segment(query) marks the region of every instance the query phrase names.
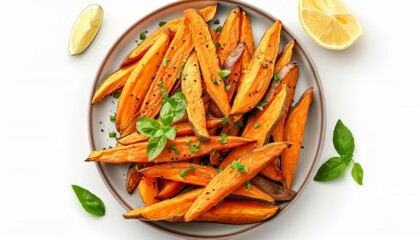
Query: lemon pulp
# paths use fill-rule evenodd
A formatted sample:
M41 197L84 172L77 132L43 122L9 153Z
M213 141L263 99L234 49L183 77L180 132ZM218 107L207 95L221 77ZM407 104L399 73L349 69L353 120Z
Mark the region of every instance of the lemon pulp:
M353 45L363 34L362 28L358 20L347 6L340 0L299 0L298 10L300 22L306 33L319 45L328 49L337 50L343 50Z

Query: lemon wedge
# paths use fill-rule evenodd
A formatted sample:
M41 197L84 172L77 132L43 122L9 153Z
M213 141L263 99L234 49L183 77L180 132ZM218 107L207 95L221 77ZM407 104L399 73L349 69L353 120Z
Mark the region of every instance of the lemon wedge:
M362 28L358 20L347 6L340 0L299 0L298 10L300 22L305 31L316 43L325 48L335 50L343 50L353 45L363 34Z
M68 45L70 55L75 55L81 53L86 50L86 49L91 43L93 41L99 30L102 22L103 16L103 10L101 6L96 4L92 4L83 10L76 20L71 31L69 42L69 47Z

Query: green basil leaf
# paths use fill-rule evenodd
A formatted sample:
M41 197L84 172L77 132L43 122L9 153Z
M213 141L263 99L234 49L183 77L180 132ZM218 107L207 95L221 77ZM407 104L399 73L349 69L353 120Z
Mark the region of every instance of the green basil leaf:
M360 164L355 162L351 172L353 178L359 185L363 185L363 175L364 173L362 168Z
M174 127L169 127L168 125L166 130L165 128L164 134L166 138L170 140L174 140L176 136L176 129L175 125Z
M181 92L176 92L168 101L173 110L173 120L171 121L175 122L183 118L185 113L186 103L185 95Z
M333 143L336 150L341 156L349 156L353 154L355 146L354 143L354 139L352 134L350 130L343 124L341 120L338 120L335 127L333 135Z
M95 195L88 190L76 185L71 185L79 201L85 210L89 213L96 216L104 216L105 214L105 207L103 201Z
M173 122L174 116L174 111L168 100L162 107L160 111L160 118L161 122L165 125L169 125Z
M166 103L166 102L169 98L168 93L164 87L160 86L159 89L163 97L162 104L162 105ZM165 102L163 101L164 99L165 101Z
M146 117L141 117L137 120L136 125L137 131L146 136L151 136L159 129L160 125L160 123L154 119Z
M157 157L162 151L164 148L167 142L167 140L165 136L163 135L159 135L161 136L154 136L150 137L147 144L147 148L148 160L150 161ZM162 130L158 130L157 133L160 131Z
M345 171L347 167L346 163L339 157L333 157L326 161L319 169L314 178L315 181L322 181L324 182L333 180L339 178Z

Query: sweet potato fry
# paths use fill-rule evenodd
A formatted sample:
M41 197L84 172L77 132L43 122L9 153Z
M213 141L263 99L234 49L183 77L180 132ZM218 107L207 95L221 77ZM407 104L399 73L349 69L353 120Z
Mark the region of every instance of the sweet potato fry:
M198 64L197 56L194 50L190 55L187 60L182 74L181 87L186 99L186 110L189 122L195 134L201 142L207 142L211 139L207 130L206 125L206 117L204 103L202 99L202 85L201 76Z
M125 145L133 144L135 143L147 141L150 138L146 136L141 134L141 133L136 132L131 134L130 134L121 138L117 139L118 143ZM191 126L188 122L180 122L173 125L176 127L176 136L180 137L181 136L187 136L193 134L193 130ZM222 119L218 119L212 118L210 119L206 119L206 128L208 129L216 127L220 125L221 125Z
M246 45L248 49L250 55L251 57L254 53L255 49L254 37L251 24L248 16L245 11L241 11L241 20L240 33L240 37L239 42L244 42Z
M274 65L279 51L280 39L280 34L282 27L281 21L277 20L265 33L260 42L252 58L241 79L234 101L231 111L230 116L242 115L256 107L264 95L273 76Z
M299 155L303 138L304 132L305 127L308 116L309 110L312 103L313 95L313 88L311 87L304 92L297 103L290 111L287 118L285 126L284 135L284 139L292 144L290 148L284 151L281 156L281 167L284 175L286 179L285 184L285 188L290 188L292 183L296 167L298 163Z
M157 178L145 177L143 177L140 182L137 189L140 196L143 201L147 206L152 205L160 201L155 197L157 196L159 191Z
M229 103L232 102L233 97L239 84L240 79L242 72L242 56L246 46L244 42L240 42L227 58L223 68L228 70L231 71L229 76L226 79L225 77L226 89Z
M280 182L285 180L285 178L278 164L275 162L277 162L276 160L266 166L260 173L262 175L270 179L275 181Z
M240 23L241 15L241 11L238 7L233 8L228 15L218 36L217 41L220 45L216 51L219 58L220 65L223 65L228 57L231 53L236 47L239 42Z
M160 164L149 168L145 168L140 171L144 176L153 177L157 177L175 181L177 181L199 186L205 186L212 178L218 174L217 170L211 167L202 165L184 162L179 162L175 163Z
M156 197L157 199L161 200L161 201L172 197L175 195L187 186L189 184L187 184L183 182L174 181L170 180L171 181L167 181L167 182L159 192Z
M270 143L260 148L256 149L237 160L236 168L233 166L225 168L222 172L215 176L205 188L190 207L185 215L185 221L191 221L204 212L208 210L222 200L236 189L252 178L257 174L270 162L280 155L283 150L287 145L283 143ZM240 172L239 166L242 167Z
M170 180L182 182L198 186L205 186L218 174L217 170L211 167L191 163L183 162L176 163L171 163L158 165L148 168L141 169L141 173L145 176L154 178L155 177L162 178ZM232 192L232 195L234 195L257 199L269 202L275 202L272 198L258 188L251 185L249 190L244 184Z
M163 87L168 93L173 91L179 81L184 63L194 47L193 46L190 32L184 22L181 23L165 55L157 73L145 97L145 99L142 103L139 111L136 117L144 116L153 118L157 116L162 106L161 102L163 98L160 88Z
M279 58L276 63L274 69L274 73L276 73L280 71L281 69L282 68L291 61L292 54L295 41L293 39L287 43L284 47L281 53Z
M135 63L131 65L127 66L116 71L104 79L101 84L95 91L95 93L92 99L91 103L94 104L100 101L108 95L113 93L121 89L122 89L125 84L127 79L132 71L135 67Z
M158 202L158 203L151 205L132 210L122 215L124 218L129 219L146 218L150 220L170 220L182 217L200 193L202 192L203 188L198 188L182 194L173 198Z
M286 85L288 90L288 95L285 104L285 112L283 116L282 115L279 122L277 125L274 130L272 134L274 142L275 141L283 141L284 133L285 122L291 105L294 97L295 88L297 83L298 77L298 66L296 63L292 62L287 64L280 70L278 76L279 74L280 83Z
M192 136L188 137L177 137L174 141L169 140L165 148L153 161L149 161L147 157L147 142L142 142L130 145L111 148L109 149L93 151L85 161L92 161L115 164L119 164L135 162L153 162L158 163L182 161L208 154L214 150L221 150L233 148L251 142L256 141L254 140L245 138L229 136L225 138L218 136L211 136L211 141L205 144L199 142L196 136ZM179 151L171 150L175 148ZM194 147L193 151L189 150Z
M146 53L142 59L138 62L128 78L126 83L124 86L119 99L116 115L116 126L121 135L124 136L135 131L135 123L138 119L133 120L135 113L140 109L141 103L156 73L164 55L168 47L169 37L166 33L162 33L154 44Z
M213 207L207 211L197 217L192 221L201 222L211 222L233 224L245 224L259 222L271 218L281 207L277 205L270 205L250 200L224 199L220 205Z
M184 11L186 23L191 32L192 38L197 55L203 79L206 86L206 90L217 107L226 118L229 114L231 109L228 101L224 83L222 78L219 75L220 70L219 60L216 53L216 48L211 38L211 35L207 24L197 10L192 9L188 9Z
M141 59L141 58L145 53L154 43L157 39L157 36L161 33L165 32L169 28L173 32L177 31L178 27L183 22L183 18L178 18L167 22L166 24L155 31L151 34L134 49L130 52L123 62L122 61L121 67L127 66ZM200 9L200 11L206 21L209 21L213 19L216 13L217 8L217 4L216 4Z

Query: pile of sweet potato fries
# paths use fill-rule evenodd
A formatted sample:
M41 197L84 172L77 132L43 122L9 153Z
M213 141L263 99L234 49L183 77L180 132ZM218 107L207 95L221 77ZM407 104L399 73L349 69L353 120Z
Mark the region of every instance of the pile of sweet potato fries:
M124 218L176 221L199 221L241 224L256 222L271 218L280 208L278 203L292 200L296 194L291 187L298 160L307 119L313 96L313 88L308 88L293 105L294 92L298 78L298 64L292 61L294 39L280 49L282 24L278 19L267 29L255 49L251 23L245 11L237 7L230 10L221 30L210 29L208 22L213 21L217 10L217 4L200 9L185 9L182 17L169 21L144 39L125 59L118 70L106 77L96 91L92 100L93 105L114 92L120 91L115 122L119 134L117 146L108 149L93 151L86 160L114 164L131 163L127 173L126 186L129 193L137 189L145 205L124 214ZM162 151L152 161L148 157L148 136L137 131L139 117L146 117L162 122L159 116L163 100L177 92L184 93L186 104L184 117L172 123L176 128L176 137L167 141Z

